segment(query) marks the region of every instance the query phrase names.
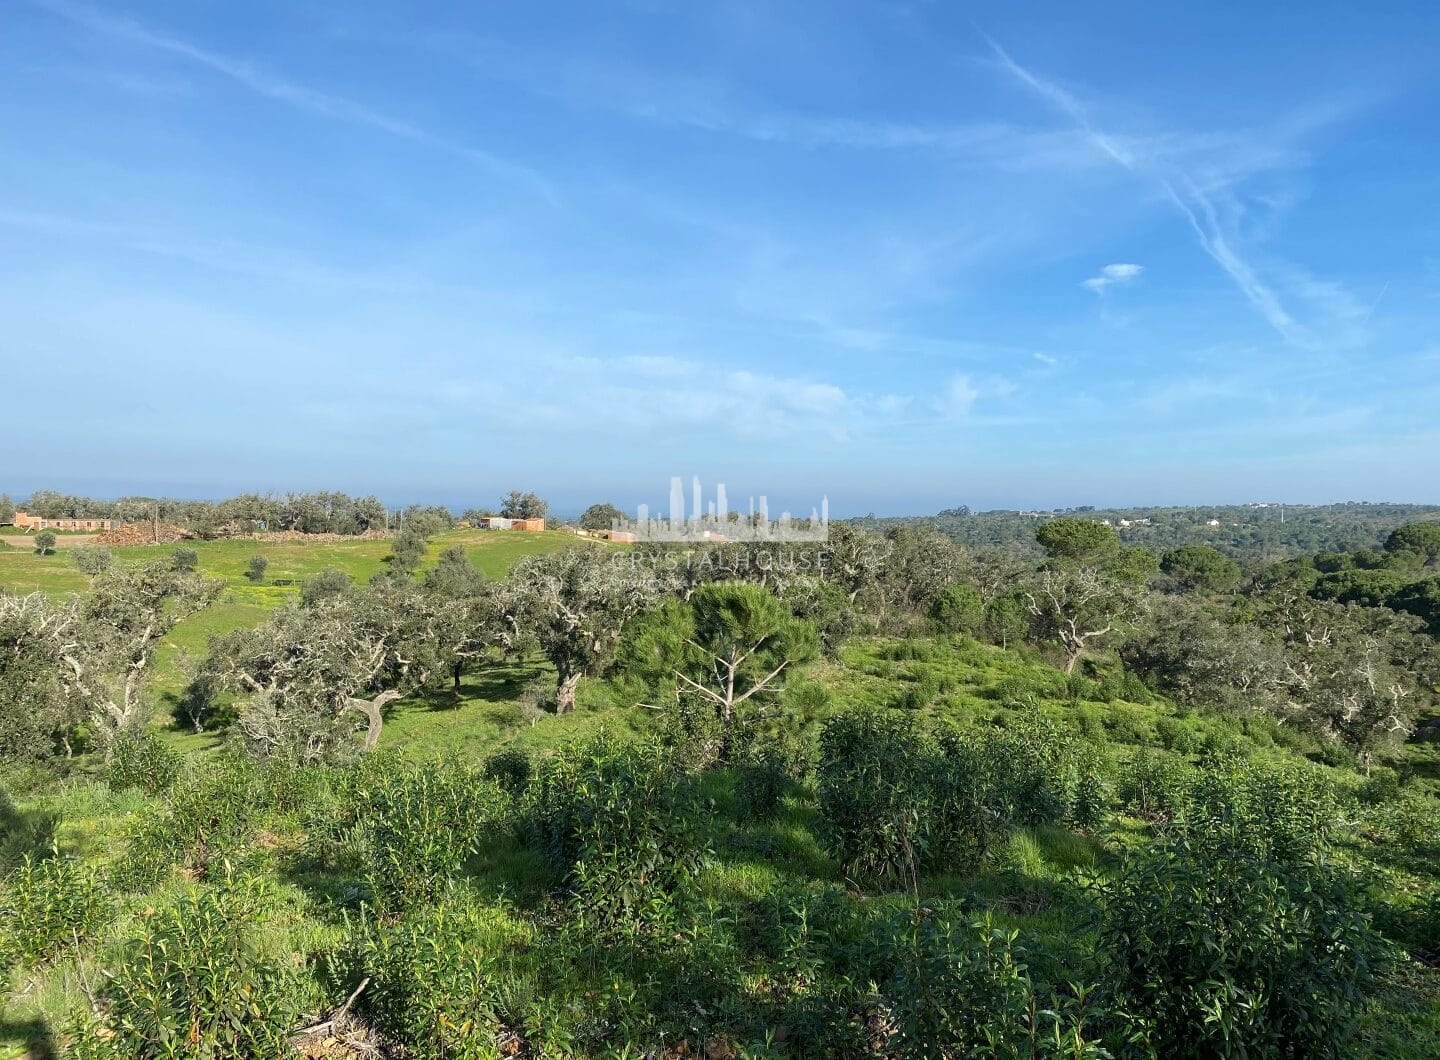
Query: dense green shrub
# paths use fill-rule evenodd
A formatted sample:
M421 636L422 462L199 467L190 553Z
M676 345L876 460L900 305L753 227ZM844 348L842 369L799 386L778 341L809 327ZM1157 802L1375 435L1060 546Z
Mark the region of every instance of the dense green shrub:
M285 756L275 756L258 763L259 785L257 794L261 805L268 813L304 817L316 800L320 798L327 774L325 770Z
M1141 750L1120 770L1117 794L1122 805L1129 813L1152 820L1172 818L1185 804L1189 787L1197 771L1181 758L1148 750Z
M466 859L478 851L487 826L496 823L503 813L504 797L500 789L473 770L448 761L414 765L395 761L390 768L374 771L353 793L360 806L356 832L374 902L384 910L437 901L460 873Z
M933 671L927 668L922 668L914 673L913 680L907 682L897 698L895 705L903 709L918 710L929 706L933 703L940 691L940 681Z
M1192 754L1199 750L1201 739L1187 723L1174 717L1162 716L1155 721L1155 729L1161 745L1172 752L1185 755Z
M123 733L114 740L106 772L106 781L112 791L122 791L128 788L137 788L149 795L155 795L170 788L180 773L183 761L181 755L168 746L158 735L148 729L139 732Z
M138 935L127 943L118 962L97 988L100 1011L81 1033L73 1054L83 1060L143 1060L175 1058L271 1060L295 1055L289 1039L300 1014L313 1003L304 979L285 956L273 949L273 931L265 922L273 912L268 893L261 883L227 876L217 886L198 889L141 916Z
M987 923L958 923L943 914L930 916L923 913L900 916L885 925L879 943L887 973L880 980L880 1013L873 1042L887 1056L911 1060L929 1060L937 1057L1058 1058L1108 1057L1089 1027L1095 1017L1080 1004L1055 1004L1039 999L1016 944L1017 934L998 929Z
M1305 860L1322 849L1337 818L1338 794L1330 780L1313 767L1233 760L1214 760L1193 775L1179 805L1179 825L1199 843L1207 842L1211 836L1237 836L1261 857L1288 862Z
M406 1055L418 1060L490 1060L507 1054L500 1047L517 1043L534 1019L523 953L534 944L533 929L514 920L502 910L480 906L458 892L435 906L416 906L395 919L360 923L355 948L359 971L372 979L361 1001L382 1031L406 1044Z
M1401 852L1424 857L1440 857L1440 801L1417 790L1404 790L1394 797L1379 804L1366 814L1366 824L1376 838Z
M1113 741L1141 745L1151 743L1153 738L1152 730L1143 714L1131 708L1118 704L1112 704L1107 716L1106 724Z
M82 943L113 915L113 903L96 868L67 857L54 856L39 860L27 855L0 885L0 977L16 965L36 963L78 942Z
M1004 778L1008 765L988 736L978 737L944 725L934 735L934 754L924 765L924 815L923 824L925 864L929 869L950 872L973 872L1010 830L1014 815L1007 801L1008 786Z
M854 878L913 884L921 870L973 871L1011 826L1053 824L1081 815L1087 827L1098 826L1103 815L1103 790L1097 777L1088 782L1084 806L1077 806L1083 746L1062 734L1057 724L1032 710L1010 718L1006 727L972 734L944 725L931 734L913 714L884 708L851 711L835 716L823 727L817 776L823 839L830 852Z
M991 801L1006 820L1027 826L1058 823L1070 812L1081 759L1094 753L1065 735L1055 721L1034 709L1028 709L1011 716L1005 727L984 734L981 746L995 790Z
M948 587L939 594L930 605L929 616L932 626L937 632L953 634L963 633L973 635L979 631L984 621L985 603L979 592L970 585L956 584Z
M133 830L125 860L117 867L116 880L122 885L144 890L162 878L176 862L204 879L223 863L241 864L251 852L256 828L264 812L263 776L258 766L242 755L227 753L212 760L192 762L166 793L166 804L157 812L143 816Z
M1112 792L1099 763L1089 762L1079 768L1066 819L1070 825L1083 831L1095 831L1104 827L1108 819L1112 800Z
M836 715L822 728L817 773L819 802L826 846L848 875L891 882L913 883L924 858L925 828L930 792L932 751L914 716L887 709L853 710Z
M1342 1056L1381 952L1344 879L1314 865L1280 862L1259 853L1241 826L1229 826L1202 833L1184 832L1132 856L1117 878L1103 887L1103 913L1098 945L1117 1012L1124 1014L1126 1039L1154 1055L1170 1057Z
M707 851L698 824L693 784L676 766L672 752L653 742L623 742L604 734L566 747L543 762L526 793L528 830L549 867L554 883L571 891L576 912L599 925L667 917L675 892L698 871Z

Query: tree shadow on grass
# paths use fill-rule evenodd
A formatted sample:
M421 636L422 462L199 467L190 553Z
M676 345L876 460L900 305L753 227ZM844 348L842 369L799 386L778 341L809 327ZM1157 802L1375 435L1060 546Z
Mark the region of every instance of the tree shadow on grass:
M53 1032L48 1023L41 1017L14 1020L0 1017L0 1048L17 1047L24 1049L23 1060L58 1060L61 1054Z
M7 871L17 865L26 854L41 857L48 853L54 842L60 816L52 811L43 809L21 810L4 788L0 786L0 872Z
M457 688L447 680L443 685L419 689L406 698L412 703L431 711L453 711L475 701L490 703L513 703L520 699L527 686L546 675L547 665L541 660L532 658L484 663L473 670L464 674Z
M462 683L462 691L468 698L479 699L489 702L511 702L519 699L527 686L545 675L548 667L545 663L537 659L528 658L498 663L477 671Z

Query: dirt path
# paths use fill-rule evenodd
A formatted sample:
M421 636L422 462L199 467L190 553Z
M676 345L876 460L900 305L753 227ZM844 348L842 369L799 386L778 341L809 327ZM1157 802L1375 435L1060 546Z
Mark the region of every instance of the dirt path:
M99 535L95 534L56 534L56 550L93 544ZM0 540L8 543L15 548L26 548L26 542L34 542L35 533L20 535L13 535L7 534L0 536ZM29 547L34 548L33 543Z

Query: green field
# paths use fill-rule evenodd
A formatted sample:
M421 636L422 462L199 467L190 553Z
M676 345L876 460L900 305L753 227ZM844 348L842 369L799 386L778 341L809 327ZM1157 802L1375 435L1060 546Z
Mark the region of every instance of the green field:
M745 739L754 748L798 750L767 814L752 812L757 764L742 757L697 768L705 742L624 660L581 683L573 714L545 710L556 672L542 656L513 656L470 667L457 690L445 683L413 692L388 709L379 753L344 766L257 765L219 751L224 735L177 729L168 701L214 634L260 623L324 568L339 568L361 583L383 569L390 542L194 542L201 571L226 582L221 600L174 629L156 665L153 724L180 779L143 795L95 755L0 774L0 867L44 846L116 882L113 919L39 963L15 965L0 1022L0 1058L48 1056L87 1005L86 984L123 961L154 910L221 889L231 861L265 890L260 933L285 965L299 969L306 1013L330 1012L352 989L345 963L359 942L391 939L395 948L367 956L366 973L412 990L404 1008L479 1019L497 1047L474 1056L882 1056L839 1049L837 1036L870 1020L875 969L901 969L909 928L943 916L963 931L1018 932L1018 953L1045 997L1067 1001L1071 982L1103 983L1097 894L1188 817L1199 834L1220 790L1245 834L1304 835L1318 844L1316 866L1338 866L1362 883L1353 907L1384 935L1386 952L1346 1055L1415 1059L1440 1055L1440 981L1432 964L1440 923L1440 754L1423 736L1390 748L1362 773L1321 738L1269 715L1179 706L1105 658L1087 672L1064 673L1043 645L997 646L968 635L940 633L918 616L888 626L864 619L832 652L797 664ZM884 784L864 777L827 782L825 739L852 719L869 715L931 734L928 742L885 745L882 729L849 744L854 754L879 745L869 777L911 776L901 799L871 792L864 817L878 837L927 805L926 770L982 768L966 755L1007 732L994 775L1046 777L1026 816L1007 817L983 855L950 857L898 876L873 876L845 861L833 842L847 792ZM585 891L570 898L535 835L553 800L501 789L487 766L497 751L518 752L540 778L658 750L658 737L682 765L665 773L665 787L645 788L644 770L575 790L644 793L607 810L618 833L678 827L698 861L671 895L647 889L671 852L626 877L644 901L597 935ZM438 904L366 919L380 895L376 865L401 865L408 887L428 880L410 858L459 837L474 844L447 862L453 887ZM572 535L459 531L430 540L425 567L456 545L489 577L502 578L521 557L577 544ZM63 547L57 556L0 548L0 589L65 594L87 585ZM455 810L437 786L398 817L392 834L354 830L376 811L379 777L438 786L447 775L476 802ZM167 558L174 545L115 550L125 565ZM483 1006L454 980L482 960ZM1071 764L1038 767L1025 757L1049 741ZM268 558L265 585L250 584L243 572L253 554ZM932 997L904 979L885 988L891 1000ZM603 731L611 739L602 755L582 741ZM1091 810L1083 810L1081 773L1093 781ZM153 847L157 821L180 836ZM985 817L946 818L957 834ZM160 875L145 876L147 862L163 854ZM225 860L207 859L213 837ZM488 924L479 942L464 932ZM1204 932L1205 915L1184 922Z
M1005 650L961 637L862 637L847 644L837 658L815 661L793 679L777 720L779 727L812 740L826 720L855 707L904 707L908 714L978 730L1005 726L1036 710L1121 775L1142 757L1186 771L1212 753L1245 753L1252 761L1301 769L1353 800L1363 784L1355 772L1306 763L1316 744L1263 719L1247 721L1176 709L1158 698L1143 703L1117 698L1098 682L1070 680L1027 650ZM1073 947L1089 945L1088 907L1081 879L1115 873L1123 853L1145 844L1152 826L1121 798L1117 781L1111 818L1098 830L1046 824L1016 830L977 875L931 875L918 880L918 892L867 888L855 901L873 917L902 912L916 900L948 909L958 902L997 928L1019 930L1040 962L1068 961ZM543 752L602 726L615 735L653 730L656 722L607 680L587 681L577 712L564 718L525 710L525 686L551 677L540 663L522 660L486 668L468 678L459 701L447 692L402 700L386 727L385 743L416 759L477 763L507 744ZM744 925L775 894L797 896L855 890L826 849L812 785L795 788L771 820L745 817L736 772L722 769L697 780L707 810L696 826L714 854L693 884L711 925ZM268 817L246 864L278 886L273 925L294 946L334 946L344 935L360 883L318 855L293 817ZM132 792L112 792L98 779L75 776L58 789L47 783L30 794L12 782L13 815L58 812L60 849L92 862L120 863L134 823L163 803ZM1440 990L1432 972L1412 963L1388 972L1363 1018L1357 1055L1419 1057L1440 1049ZM677 1020L685 1003L710 1005L718 988L702 977L709 960L701 935L680 996L665 983L625 980L635 969L599 950L582 959L543 937L520 950L527 974L552 974L572 960L605 968L556 985L582 990L585 1000L569 1004L602 1006L594 990L610 986L633 993L635 1012L662 1011ZM545 873L533 852L508 839L472 858L464 874L469 900L501 903L509 925L553 915ZM9 1011L0 1023L0 1055L17 1058L84 1002L72 962L62 959L15 988ZM1433 886L1433 865L1396 856L1379 830L1385 810L1355 802L1364 819L1342 824L1335 856L1381 884L1375 897L1422 893ZM136 926L133 905L170 901L186 884L181 879L129 904L98 944L111 953ZM756 980L787 973L746 956Z

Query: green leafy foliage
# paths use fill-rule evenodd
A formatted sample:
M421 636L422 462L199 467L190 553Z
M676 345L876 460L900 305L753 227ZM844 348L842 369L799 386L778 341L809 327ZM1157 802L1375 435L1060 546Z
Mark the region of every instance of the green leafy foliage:
M498 785L502 789L513 796L519 796L529 783L534 772L534 766L530 755L522 747L508 747L496 752L486 759L483 769L484 776Z
M1068 760L1057 731L1034 725L1030 734L1002 732L973 735L945 728L933 734L911 714L884 708L845 712L832 718L821 731L817 783L824 842L846 873L860 879L913 886L922 870L973 871L1012 823L1036 824L1062 819L1069 809L1072 787L1066 771Z
M371 772L354 787L352 797L358 804L356 835L374 901L380 909L395 909L436 902L460 875L466 859L478 851L488 828L496 822L504 808L504 797L499 788L471 769L449 761L416 765L395 761Z
M736 756L736 772L735 789L743 815L764 819L772 816L779 810L783 797L807 776L813 751L808 743L788 731L759 735L749 740Z
M601 924L666 917L675 894L699 870L707 851L696 821L698 808L693 787L677 768L670 753L652 742L624 743L603 735L569 747L543 761L526 793L529 829L549 868L553 882L572 893L577 914Z
M931 604L929 615L933 627L939 632L975 634L981 627L985 616L985 601L976 589L968 585L958 584L946 588Z
M116 871L118 882L136 889L149 888L177 864L203 879L244 861L253 853L255 833L264 813L264 777L260 768L239 754L227 754L205 762L193 762L166 791L164 804L155 812L142 818L134 827L125 857Z
M137 930L98 990L99 1014L83 1028L73 1054L83 1060L146 1060L183 1057L211 1060L240 1057L268 1060L295 1055L288 1036L310 998L300 974L286 958L266 947L266 918L272 899L263 883L226 874L216 885L181 895L158 908L143 910Z
M942 914L931 916L922 912L887 922L880 936L881 961L887 970L879 985L879 1005L872 1042L884 1055L914 1060L942 1057L978 1056L1032 1060L1043 1058L1109 1057L1098 1040L1098 1013L1086 1010L1084 991L1074 1004L1046 1003L1028 976L1022 953L1016 949L1017 934L983 922L960 923Z
M156 795L169 789L182 771L183 757L170 747L156 734L148 730L138 732L124 733L113 742L106 772L107 785L116 792L135 787L148 795Z
M1343 1056L1381 952L1346 879L1320 865L1277 861L1260 853L1237 826L1217 830L1189 830L1132 856L1117 878L1104 888L1104 910L1098 944L1116 1012L1123 1018L1124 1036L1142 1050L1166 1057Z
M12 967L46 960L58 952L83 943L114 915L113 901L96 866L51 852L52 856L41 859L26 855L18 866L0 884L0 974L6 974Z
M515 1045L524 1026L507 1026L507 1020L517 1024L534 1013L527 1011L524 997L517 999L516 983L524 977L523 951L534 943L533 932L500 909L484 907L457 893L434 905L421 905L392 920L359 922L354 945L356 964L371 981L364 996L364 1005L381 1029L407 1045L408 1055L420 1060L487 1060L504 1055L502 1045Z

